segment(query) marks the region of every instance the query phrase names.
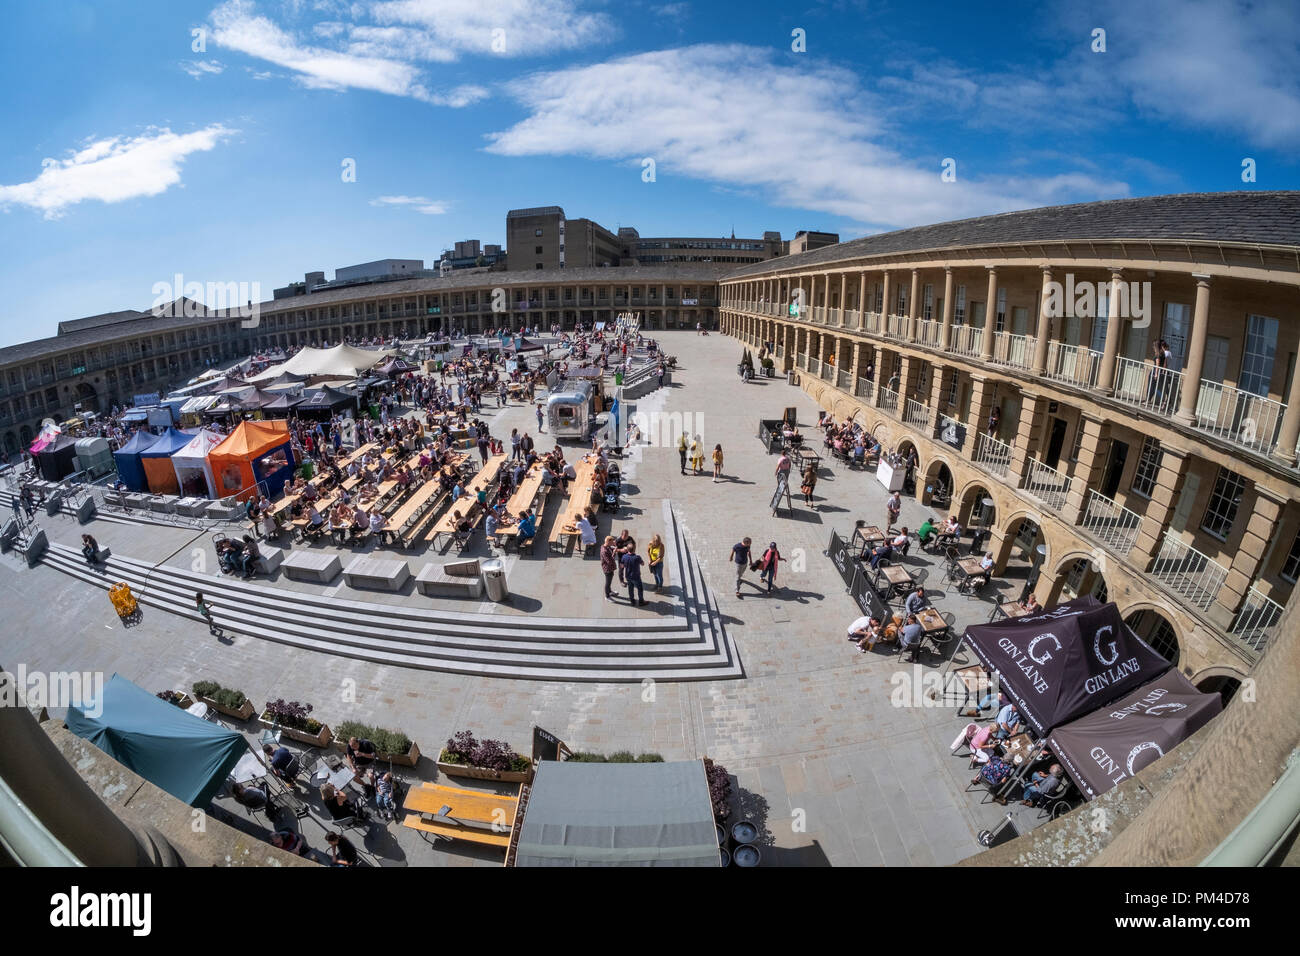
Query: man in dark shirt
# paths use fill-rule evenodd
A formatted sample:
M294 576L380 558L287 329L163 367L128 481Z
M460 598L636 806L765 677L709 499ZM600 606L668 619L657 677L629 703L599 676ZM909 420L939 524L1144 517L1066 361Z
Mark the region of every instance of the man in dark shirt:
M370 740L353 736L349 739L346 749L346 758L352 769L358 773L370 769L377 757L377 753L374 743Z
M358 859L358 855L355 847L347 838L336 833L330 832L325 839L330 847L332 865L341 867L356 866Z
M620 560L624 577L628 590L628 599L631 604L635 592L638 606L644 606L648 603L644 598L644 593L641 575L641 567L644 560L633 550L622 554Z
M743 576L751 561L751 553L750 549L751 539L747 537L732 547L732 558L736 568L736 588L735 593L737 598L741 598L741 587Z
M270 744L264 744L263 751L270 759L270 767L272 772L289 786L293 786L300 769L298 759L286 748L282 746L273 750Z

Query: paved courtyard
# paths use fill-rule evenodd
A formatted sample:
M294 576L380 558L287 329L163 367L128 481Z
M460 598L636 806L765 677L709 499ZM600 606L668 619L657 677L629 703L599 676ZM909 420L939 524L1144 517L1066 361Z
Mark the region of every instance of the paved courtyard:
M942 662L931 654L916 668L900 663L891 648L864 655L845 640L845 625L860 614L824 551L832 527L847 536L857 518L883 525L885 492L872 473L824 466L813 511L796 498L792 515L770 510L774 462L756 437L757 423L794 406L813 447L820 447L816 404L780 378L742 384L734 370L743 347L728 337L670 331L660 341L680 362L671 387L640 400L637 408L654 422L682 422L710 449L723 444L726 480L680 475L673 435L629 453L624 465L627 500L612 529L630 528L642 551L651 534L663 531L662 502L671 501L737 647L746 676L739 680L673 683L562 683L480 678L388 666L308 651L240 634L222 642L191 621L148 607L139 625L124 630L103 592L47 566L27 569L12 553L0 559L0 583L8 616L0 645L0 662L7 668L118 672L149 690L185 689L201 678L244 690L256 705L277 697L311 702L327 724L352 719L407 732L431 759L449 736L462 729L507 741L526 754L537 724L580 751L655 751L668 760L708 756L728 769L737 783L736 811L762 825L765 865L943 865L978 852L976 834L1009 812L964 791L971 771L947 749L963 723L950 707L916 706L908 683L905 707L890 702L900 683L936 671ZM512 606L446 600L437 605L489 613L584 617L672 614L674 598L660 597L644 610L602 600L599 563L576 556L548 555L540 545L535 557L508 558ZM214 567L208 535L186 530L96 520L91 532L118 555L200 570ZM500 852L445 845L433 849L396 824L373 827L364 847L378 865L498 865ZM750 587L735 598L729 548L748 534L757 554L774 539L786 557L774 596ZM930 568L927 586L940 610L955 613L958 628L988 619L992 603L941 589L939 559L913 551L907 565ZM536 429L531 406L514 405L492 416L494 434ZM430 604L419 593L394 595L292 584L321 596ZM42 518L51 540L73 545L81 532L71 518ZM914 529L928 512L905 496L901 522ZM324 845L321 831L303 826L312 847ZM417 771L422 779L437 779L428 758Z

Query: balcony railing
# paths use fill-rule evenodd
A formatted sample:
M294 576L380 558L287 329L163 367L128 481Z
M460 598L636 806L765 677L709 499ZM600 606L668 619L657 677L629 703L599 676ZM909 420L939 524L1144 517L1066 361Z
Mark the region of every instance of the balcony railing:
M825 315L826 311L825 307L819 306L814 306L812 309L812 319L815 323L824 324L826 320Z
M871 403L873 399L874 387L873 381L863 377L859 377L856 382L855 395L866 400Z
M1141 516L1092 489L1079 525L1099 540L1110 550L1121 556L1127 556L1138 539L1142 521Z
M1262 594L1258 589L1257 584L1253 584L1247 594L1245 601L1235 617L1229 629L1229 633L1258 653L1262 653L1274 633L1276 625L1283 611L1283 606Z
M842 310L837 307L826 308L828 324L837 325L842 325Z
M1022 489L1039 499L1055 511L1064 511L1071 482L1069 477L1042 462L1031 458L1026 460Z
M844 326L849 329L856 330L860 327L861 319L861 314L859 310L846 309L844 312Z
M950 339L949 351L963 356L975 358L980 357L984 338L984 329L967 325L952 327Z
M1227 576L1228 569L1199 551L1176 538L1171 531L1167 530L1160 550L1148 575L1182 598L1190 605L1205 611L1210 607L1219 593Z
M879 389L876 403L877 407L890 412L897 413L899 401L899 395L896 391L883 387Z
M903 422L925 431L929 431L931 415L929 407L913 399L905 399L902 418Z
M1117 361L1116 374L1114 384L1114 397L1120 402L1165 416L1171 415L1178 409L1184 373L1167 369L1160 369L1139 360L1121 357Z
M917 321L916 330L916 339L919 344L934 348L939 348L941 332L941 322L937 320L922 320Z
M1048 378L1087 388L1093 388L1097 386L1102 353L1081 346L1052 341L1049 345L1047 364L1045 374Z
M987 470L1003 479L1007 477L1012 458L1012 449L1010 445L982 432L977 434L976 440L972 457L973 462L982 466Z
M880 315L878 312L864 312L863 330L872 333L879 333L881 328Z
M837 387L846 392L850 390L852 379L852 374L849 370L840 369L837 374L836 383Z
M806 370L808 367L808 357L806 353L797 353L796 358L796 365L798 368Z
M1275 447L1286 405L1271 399L1249 393L1228 385L1202 380L1196 414L1196 427L1213 436L1261 454L1270 454Z
M807 371L813 375L820 375L821 365L821 360L811 356L808 361Z
M836 369L834 364L830 362L823 362L819 373L821 378L828 381L834 381Z
M888 314L884 316L884 334L891 338L900 339L904 337L906 329L906 317L893 314Z
M1006 365L1024 369L1030 369L1032 356L1029 336L1003 332L995 333L993 356L994 363Z

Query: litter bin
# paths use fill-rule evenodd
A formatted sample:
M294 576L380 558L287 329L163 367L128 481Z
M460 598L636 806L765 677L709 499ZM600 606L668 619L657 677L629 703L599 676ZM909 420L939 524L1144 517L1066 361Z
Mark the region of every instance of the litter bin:
M796 373L793 368L787 371L787 381L789 385L796 385Z
M305 479L309 479L313 477L314 471L314 462L309 459L302 462L302 465L300 470L301 476Z
M503 602L508 599L509 594L503 560L497 559L489 559L481 563L481 570L488 598L495 602Z

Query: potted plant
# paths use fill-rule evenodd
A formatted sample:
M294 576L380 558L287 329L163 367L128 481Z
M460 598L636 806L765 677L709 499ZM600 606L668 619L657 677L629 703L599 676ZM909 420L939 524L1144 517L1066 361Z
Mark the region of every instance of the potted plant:
M762 359L762 366L764 377L774 377L775 362L773 358L769 356Z
M312 706L294 701L285 702L282 698L267 703L263 712L259 717L259 722L267 728L280 730L283 736L315 747L324 748L332 741L333 735L329 727L311 716Z
M368 739L374 743L379 761L400 766L416 767L420 756L420 749L405 733L367 725L356 721L344 721L334 729L335 736L333 745L336 750L345 752L349 738Z
M187 694L183 692L168 690L158 692L156 696L183 709L187 709L195 703L192 698Z
M478 742L470 731L462 731L449 739L440 753L437 763L439 771L450 775L517 783L531 783L533 776L533 767L530 759L517 754L504 742L487 739Z
M197 700L208 705L218 712L239 720L247 720L254 715L255 709L252 703L241 691L223 688L217 683L212 681L201 681L195 683L192 688L194 696Z
M730 776L725 768L712 762L710 758L704 757L705 771L710 793L711 801L716 823L720 824L725 823L731 812L729 801L732 791Z

